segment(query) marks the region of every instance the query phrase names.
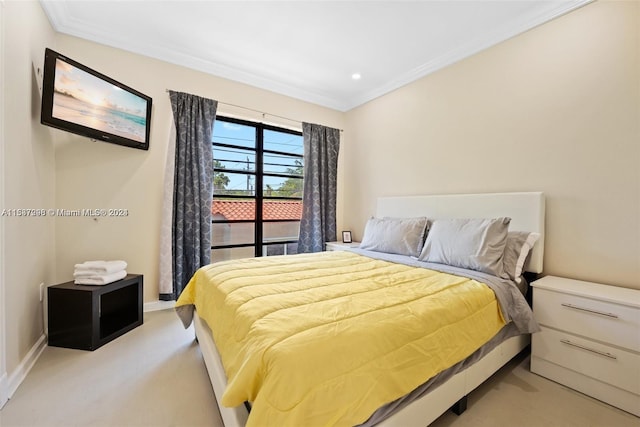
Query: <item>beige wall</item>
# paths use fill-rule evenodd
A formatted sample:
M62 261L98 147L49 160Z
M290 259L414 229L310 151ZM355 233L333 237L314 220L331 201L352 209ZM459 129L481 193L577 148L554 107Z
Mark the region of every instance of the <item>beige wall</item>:
M57 40L58 51L154 98L149 152L103 143L96 143L75 135L56 131L56 206L65 209L100 208L121 208L129 210L129 216L124 218L87 218L69 217L56 219L56 251L57 279L61 281L71 279L74 264L89 259L125 259L129 264L128 271L145 274L144 299L148 302L158 300L159 238L164 170L172 117L167 89L177 90L285 117L343 128L344 114L325 108L160 61L68 36L58 35ZM217 112L265 122L273 118L220 104ZM272 119L275 124L300 128L300 123Z
M343 153L345 164L344 225L360 237L367 217L375 213L375 201L378 196L513 191L543 191L547 197L545 273L640 289L640 2L594 2L593 3L424 78L347 113L349 140Z
M55 206L55 155L50 131L39 124L40 96L35 69L42 68L45 47L54 44L55 35L38 2L5 2L4 19L5 55L2 59L5 80L4 93L4 172L2 178L5 208L47 208ZM53 218L17 217L4 217L4 263L5 306L0 308L5 310L6 326L6 366L10 377L43 333L43 306L39 299L39 283L50 284L55 278L55 252L54 222Z
M5 348L6 344L5 313L4 256L5 239L4 224L5 222L4 217L0 216L0 410L6 404L9 392L8 387L8 378L6 364L6 357ZM5 72L4 47L5 23L4 25L5 7L4 0L0 0L0 176L4 183L4 164L5 160L4 151L5 142L4 133L4 76ZM0 210L5 209L4 194L4 185L0 184Z

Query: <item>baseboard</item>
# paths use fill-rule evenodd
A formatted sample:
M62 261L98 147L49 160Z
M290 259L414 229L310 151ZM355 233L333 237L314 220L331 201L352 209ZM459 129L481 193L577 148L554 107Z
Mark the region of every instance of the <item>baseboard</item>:
M159 301L147 302L149 303L144 303L143 307L143 311L146 312L156 311L169 309L173 309L175 306L175 301L165 301L157 300Z
M8 400L8 394L9 396L8 389L8 378L6 372L1 375L0 377L0 408L1 410Z
M28 353L26 357L22 360L18 367L10 376L8 380L8 398L10 399L24 380L46 347L47 345L47 340L46 335L43 334L34 345Z

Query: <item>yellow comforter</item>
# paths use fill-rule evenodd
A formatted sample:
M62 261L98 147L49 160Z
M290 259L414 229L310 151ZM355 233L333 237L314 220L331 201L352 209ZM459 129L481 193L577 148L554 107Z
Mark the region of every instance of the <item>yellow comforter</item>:
M355 425L366 421L377 408L406 394L439 372L466 358L499 331L505 323L493 291L483 284L471 279L374 259L347 252L325 252L317 254L256 258L216 263L202 268L193 277L179 298L177 306L194 304L198 314L211 327L228 379L228 386L222 398L224 406L237 406L248 400L253 404L247 426L304 426Z

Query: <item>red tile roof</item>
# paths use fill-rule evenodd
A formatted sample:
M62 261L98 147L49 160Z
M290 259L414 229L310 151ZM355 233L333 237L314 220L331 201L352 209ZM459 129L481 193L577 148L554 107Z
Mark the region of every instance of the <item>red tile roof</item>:
M233 200L214 200L212 204L212 215L221 215L228 220L255 220L255 201ZM302 213L302 201L273 201L263 201L263 220L300 220Z

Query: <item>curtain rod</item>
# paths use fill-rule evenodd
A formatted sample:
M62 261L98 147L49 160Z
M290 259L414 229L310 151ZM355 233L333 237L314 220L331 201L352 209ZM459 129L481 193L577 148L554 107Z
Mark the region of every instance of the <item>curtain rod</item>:
M223 101L218 101L217 100L218 104L222 104L228 106L239 108L255 112L261 114L262 114L263 118L268 115L269 116L275 117L290 121L301 124L303 123L302 121L274 114L268 113L258 110L251 108L238 105L230 103L222 102ZM165 89L166 92L169 93L171 89ZM343 129L339 129L340 132L343 132Z

